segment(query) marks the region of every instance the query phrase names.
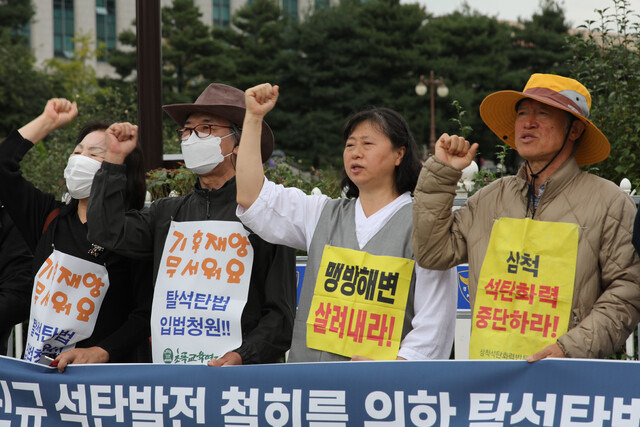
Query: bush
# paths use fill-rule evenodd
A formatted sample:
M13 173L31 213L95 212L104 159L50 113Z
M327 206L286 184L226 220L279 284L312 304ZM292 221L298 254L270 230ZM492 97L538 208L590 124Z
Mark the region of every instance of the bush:
M338 172L332 169L321 171L313 169L309 172L301 171L289 164L295 161L288 162L281 161L274 163L266 168L264 172L267 179L287 187L296 187L308 194L316 187L324 194L334 198L340 197L340 176ZM197 176L181 164L180 168L172 169L160 168L147 172L147 189L150 193L152 200L170 196L172 192L177 195L185 195L192 191L196 180Z
M295 167L295 161L289 159L289 162L285 161L280 161L265 169L265 175L269 180L287 187L295 187L300 189L309 195L314 188L318 188L322 193L333 198L339 198L341 194L340 181L341 183L341 172L329 167L323 171L312 167L310 172L305 172Z
M180 168L172 169L160 168L147 172L147 189L151 195L151 199L154 200L172 195L172 191L174 195L185 195L193 190L195 182L197 176L192 172L183 166L178 167Z
M592 97L591 120L607 137L611 145L611 153L608 159L591 168L591 172L618 183L625 177L631 181L634 188L640 186L640 97L640 75L636 70L640 69L640 24L631 22L634 17L629 0L612 0L613 7L596 11L600 17L599 22L587 21L586 25L579 27L583 32L568 38L568 46L572 54L571 64L572 76L587 87Z

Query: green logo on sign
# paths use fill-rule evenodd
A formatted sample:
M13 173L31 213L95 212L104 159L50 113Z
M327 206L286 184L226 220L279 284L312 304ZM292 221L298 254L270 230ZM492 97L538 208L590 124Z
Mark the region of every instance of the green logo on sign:
M166 348L163 353L163 362L169 364L173 362L173 353L172 349L168 348Z

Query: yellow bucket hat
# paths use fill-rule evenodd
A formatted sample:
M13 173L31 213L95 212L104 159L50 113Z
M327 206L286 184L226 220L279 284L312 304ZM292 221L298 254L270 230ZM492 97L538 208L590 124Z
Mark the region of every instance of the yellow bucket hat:
M522 92L508 90L496 92L487 96L480 105L480 115L485 124L503 141L515 149L515 131L516 105L521 99L529 98L562 110L567 111L585 124L585 131L581 137L575 157L579 165L587 165L597 163L606 159L610 152L610 145L608 140L602 132L588 119L591 103L591 96L587 89L576 80L552 74L533 74L528 81Z

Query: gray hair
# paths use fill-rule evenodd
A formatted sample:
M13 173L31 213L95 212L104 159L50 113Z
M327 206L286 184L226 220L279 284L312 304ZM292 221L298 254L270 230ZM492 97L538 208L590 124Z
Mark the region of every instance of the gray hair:
M235 143L234 142L234 147L239 145L241 134L242 128L237 125L234 123L230 123L231 127L232 135L234 139Z

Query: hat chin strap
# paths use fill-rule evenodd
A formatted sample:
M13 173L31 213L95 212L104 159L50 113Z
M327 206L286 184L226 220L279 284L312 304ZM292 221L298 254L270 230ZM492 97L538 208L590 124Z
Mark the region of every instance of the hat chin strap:
M536 210L535 201L536 194L535 187L535 181L543 171L545 171L548 167L557 157L563 150L565 146L572 128L573 122L577 119L573 118L566 133L563 143L561 147L556 153L550 161L540 170L536 173L533 173L532 169L528 160L524 161L529 172L530 178L528 181L527 204L526 212L528 213L530 208L532 212L531 217L533 219L535 215Z

